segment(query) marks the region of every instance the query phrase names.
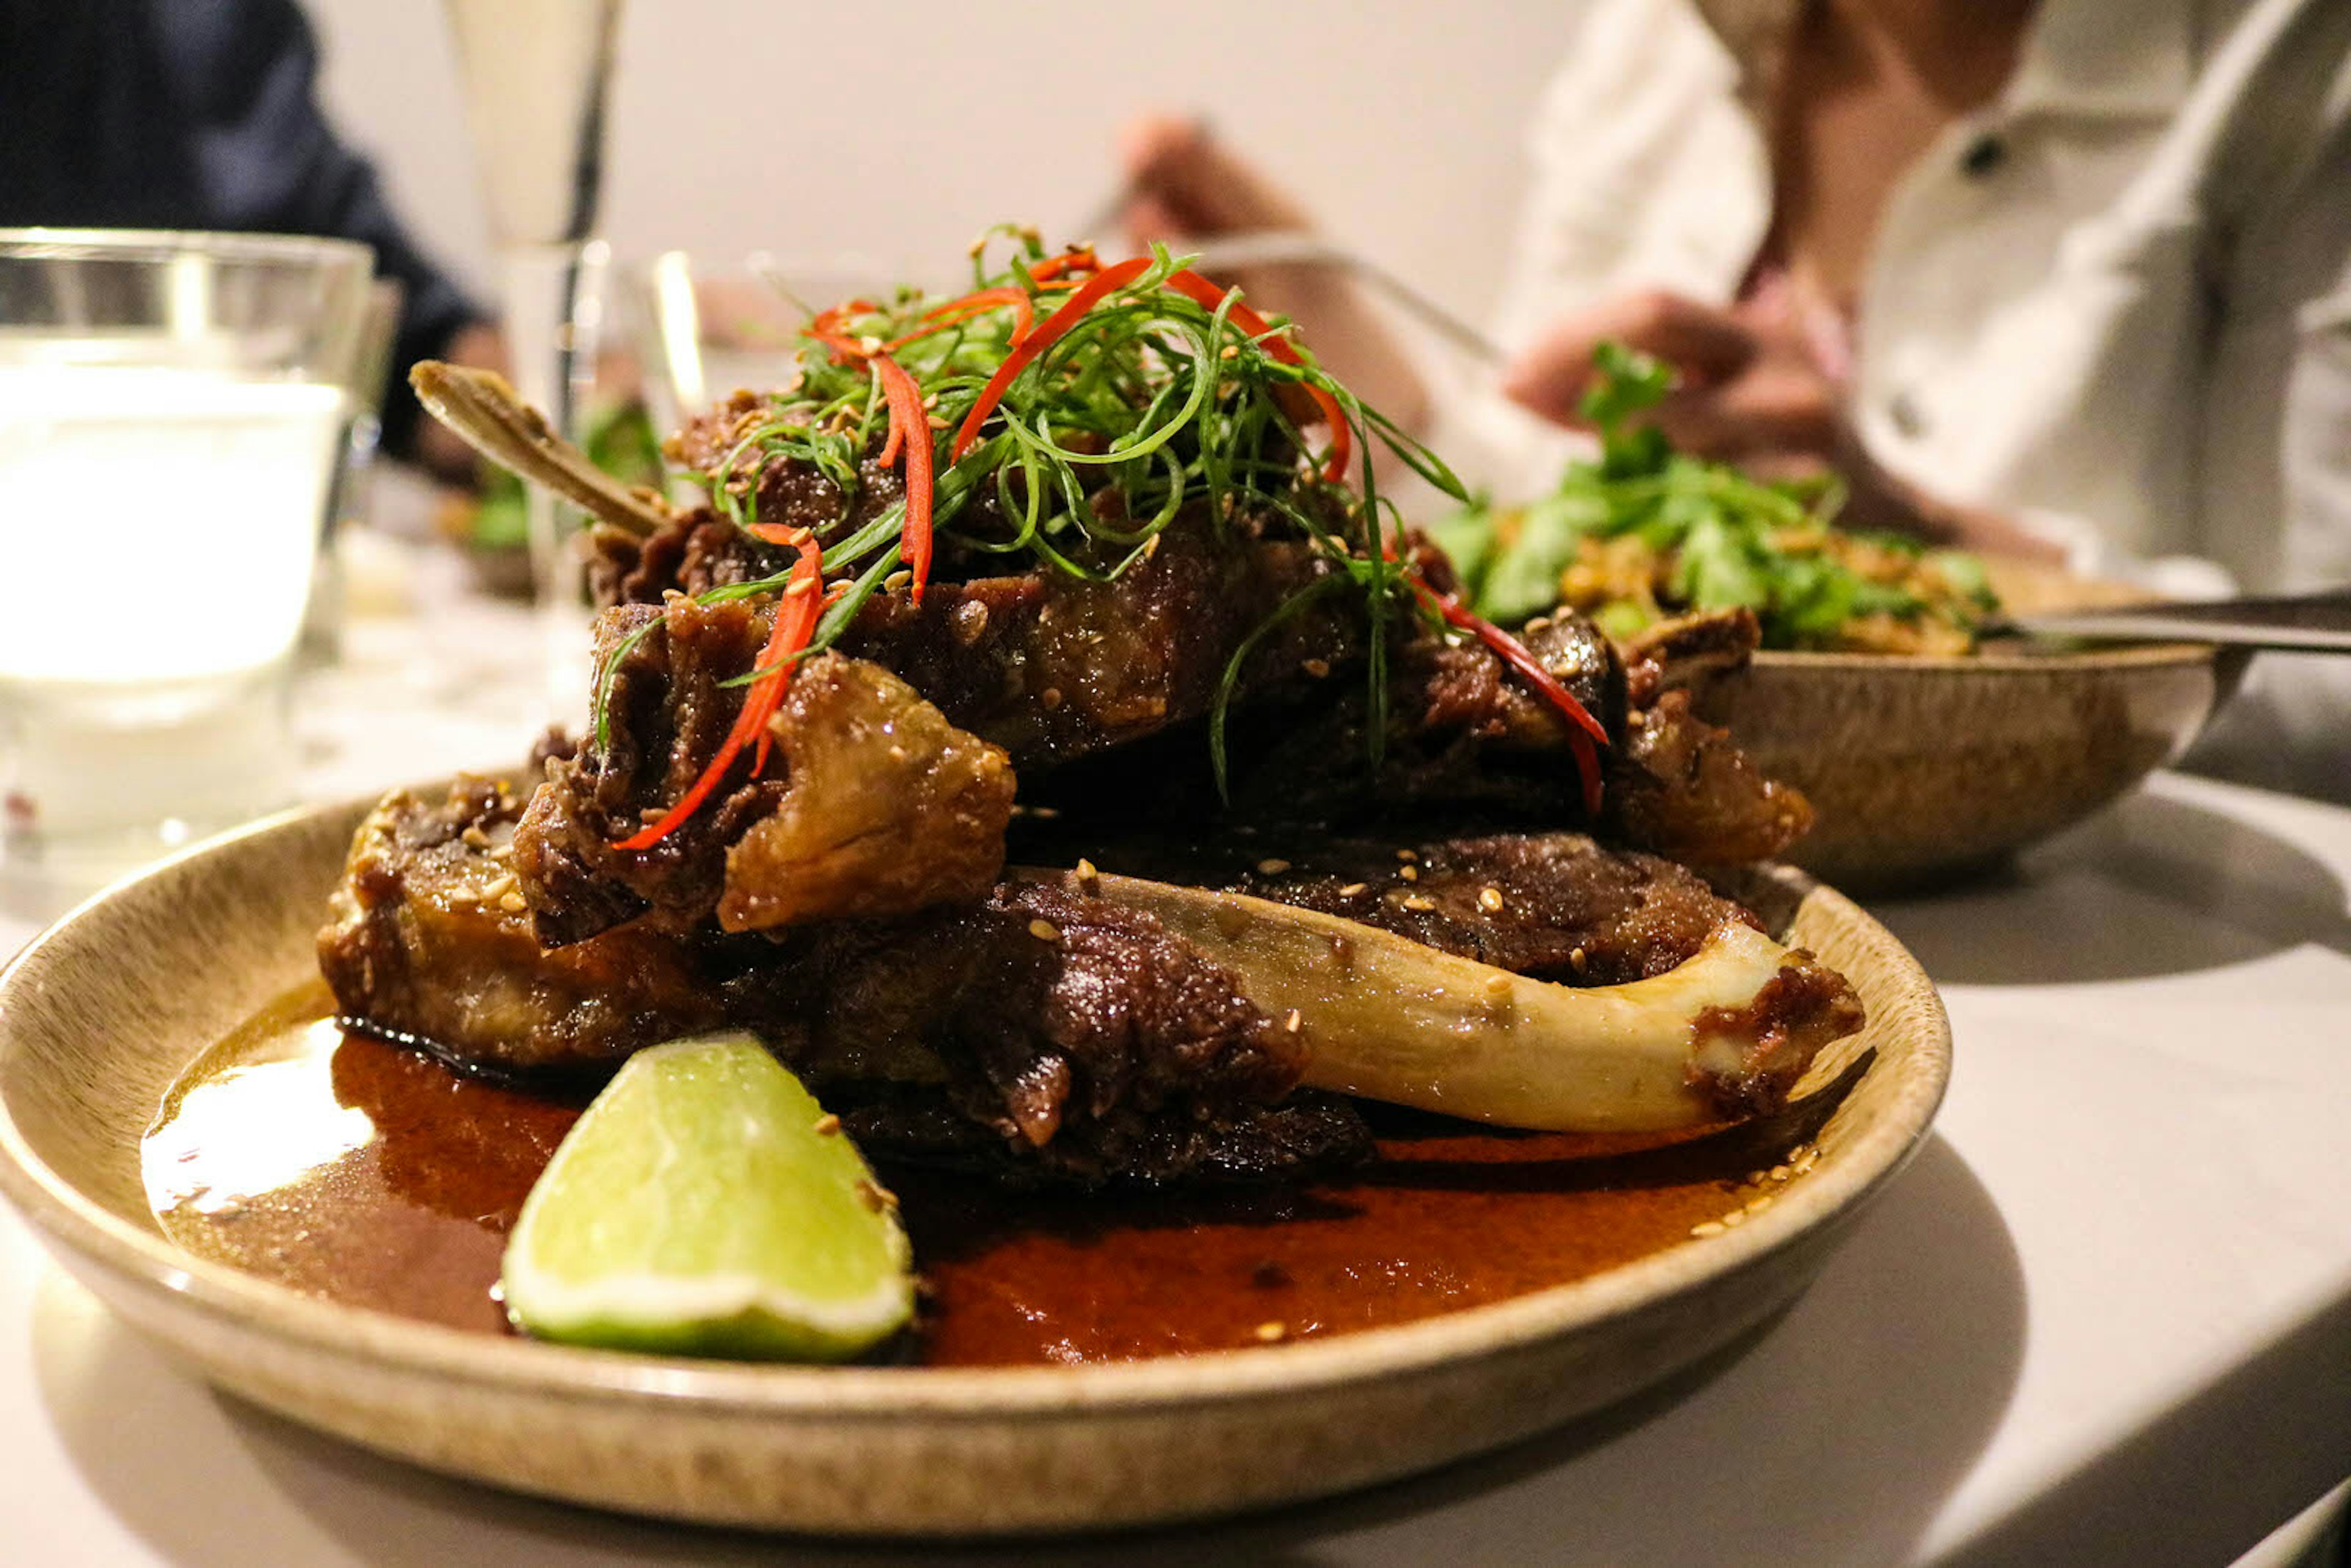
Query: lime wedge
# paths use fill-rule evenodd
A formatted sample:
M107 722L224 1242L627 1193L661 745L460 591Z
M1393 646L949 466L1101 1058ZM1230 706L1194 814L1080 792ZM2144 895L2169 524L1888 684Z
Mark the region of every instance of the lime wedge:
M853 1356L902 1328L912 1313L911 1248L894 1212L859 1152L799 1082L747 1034L684 1040L643 1051L628 1061L570 1130L526 1201L504 1256L501 1282L507 1312L521 1330L546 1340L668 1354L831 1361Z

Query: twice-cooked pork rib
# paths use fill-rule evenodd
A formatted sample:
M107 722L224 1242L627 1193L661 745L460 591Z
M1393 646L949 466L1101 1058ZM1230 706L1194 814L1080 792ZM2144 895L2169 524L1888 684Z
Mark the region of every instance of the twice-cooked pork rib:
M319 945L319 965L343 1011L388 1030L433 1042L456 1056L517 1071L612 1063L643 1047L723 1022L718 998L684 947L639 926L624 926L555 952L542 950L517 889L510 848L523 802L500 782L468 779L435 801L400 789L386 797L359 829Z
M796 674L768 729L785 764L785 791L774 813L755 822L727 852L725 887L716 913L727 931L764 930L831 918L884 916L977 899L1003 869L1004 837L1017 783L1004 751L956 727L896 675L870 662L825 653L807 662Z
M451 1059L496 1071L608 1068L643 1045L724 1024L754 1029L878 1154L953 1160L1015 1179L1155 1180L1274 1176L1364 1157L1369 1139L1346 1103L1294 1090L1301 1060L1295 1040L1243 997L1231 976L1145 915L1054 888L1002 884L970 904L894 919L840 920L780 935L664 934L641 920L564 948L540 949L512 896L507 841L519 807L499 786L472 783L433 803L402 792L387 799L360 834L319 951L341 1013L381 1031L420 1039Z
M759 929L830 918L893 915L979 897L996 879L1016 781L1001 750L956 727L896 676L872 664L828 653L804 662L767 729L785 765L723 789L661 841L640 850L618 847L682 797L718 750L743 701L736 681L754 668L768 628L768 613L743 601L702 605L681 596L660 607L626 607L599 618L599 647L610 664L605 743L552 761L516 835L516 873L543 943L558 946L643 915L664 929L684 932L713 917L726 931Z
M845 631L837 648L893 670L956 724L1007 749L1017 768L1030 774L1199 718L1208 712L1226 667L1244 641L1296 592L1332 572L1332 564L1301 542L1254 540L1240 522L1227 540L1213 540L1203 518L1188 514L1167 526L1152 554L1109 581L1087 580L1053 569L932 580L919 607L904 590L877 592ZM647 539L600 530L592 575L602 603L660 604L665 597L771 577L789 565L789 554L696 511ZM1326 669L1361 655L1360 635L1344 615L1308 612L1287 622L1254 646L1238 687L1244 696L1281 686L1302 690L1308 666Z

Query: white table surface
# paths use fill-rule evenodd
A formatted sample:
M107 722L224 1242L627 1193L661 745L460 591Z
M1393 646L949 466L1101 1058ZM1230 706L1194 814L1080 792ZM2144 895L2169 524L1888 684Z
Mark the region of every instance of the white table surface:
M1943 985L1957 1034L1957 1071L1935 1134L1795 1308L1734 1354L1630 1407L1428 1478L1222 1526L956 1557L958 1561L1539 1563L2227 1563L2351 1472L2351 811L2170 775L1987 886L1876 908ZM0 1209L0 1564L398 1565L937 1562L942 1554L661 1527L498 1494L373 1457L214 1394L162 1358L47 1261L16 1215ZM324 795L508 758L528 737L529 706L465 672L532 642L522 615L475 603L438 613L434 655L418 661L413 622L358 622L307 787ZM0 955L33 934L23 896L0 900Z

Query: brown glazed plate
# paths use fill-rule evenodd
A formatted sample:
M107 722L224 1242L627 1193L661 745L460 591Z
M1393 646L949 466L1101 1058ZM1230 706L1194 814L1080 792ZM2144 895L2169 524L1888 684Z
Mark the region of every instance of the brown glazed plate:
M63 1266L130 1322L212 1382L282 1415L379 1452L508 1489L653 1516L850 1535L962 1536L1092 1530L1209 1516L1339 1492L1488 1450L1618 1400L1725 1347L1782 1310L1811 1281L1863 1205L1906 1163L1926 1134L1949 1073L1949 1026L1930 981L1896 940L1847 900L1790 870L1761 873L1731 891L1850 977L1869 1010L1866 1030L1823 1052L1802 1090L1823 1107L1804 1169L1733 1227L1705 1226L1584 1279L1407 1322L1257 1347L1075 1365L804 1367L695 1362L561 1347L418 1321L319 1296L175 1246L155 1218L142 1177L141 1141L174 1082L211 1046L314 976L313 937L364 802L287 813L201 846L97 897L36 941L0 975L0 1184Z

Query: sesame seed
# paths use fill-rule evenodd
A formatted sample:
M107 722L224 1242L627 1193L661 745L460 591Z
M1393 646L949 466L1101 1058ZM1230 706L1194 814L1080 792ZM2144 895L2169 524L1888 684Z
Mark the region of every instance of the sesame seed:
M913 576L911 570L903 570L890 574L884 579L883 586L886 591L898 592L908 587L912 583Z
M1287 872L1292 867L1289 861L1278 858L1269 858L1258 862L1256 869L1261 874L1270 876L1280 874Z
M808 576L796 576L788 585L784 591L784 597L790 598L804 596L816 589L817 581L815 578Z
M1721 1223L1727 1228L1736 1227L1743 1223L1746 1218L1744 1211L1735 1210L1722 1217Z
M1750 1214L1760 1213L1771 1206L1774 1197L1767 1193L1759 1196L1750 1201L1745 1207L1745 1212Z
M876 1213L897 1208L898 1200L894 1193L879 1186L868 1178L860 1177L854 1190L861 1203L870 1210Z
M1098 880L1099 873L1097 869L1090 860L1081 857L1077 862L1074 873L1081 882L1091 883Z
M515 914L522 913L527 907L525 900L518 892L509 892L499 902L499 907L507 913Z
M1340 896L1351 898L1357 896L1367 891L1367 884L1360 882L1347 883L1339 889Z
M1283 1027L1287 1031L1294 1034L1299 1032L1303 1025L1301 1011L1293 1007L1286 1015Z
M1499 997L1508 995L1512 988L1512 977L1506 974L1498 972L1489 976L1484 982L1484 988L1490 996Z
M478 824L470 824L463 830L460 836L463 842L468 846L476 849L487 849L489 842L488 837Z
M1408 883L1414 883L1417 881L1419 874L1419 871L1415 865L1405 864L1399 868L1398 875L1405 881Z
M1548 629L1552 623L1551 618L1544 616L1536 616L1525 622L1522 631L1527 633L1536 633Z
M481 890L481 896L486 900L497 899L513 892L517 885L516 878L510 872L499 875Z
M883 340L871 335L862 335L858 340L861 350L869 355L878 353L883 347Z
M1237 345L1228 345L1221 350L1219 358L1228 361L1236 358L1238 350Z
M1769 1174L1771 1179L1777 1182L1787 1182L1792 1174L1788 1165L1781 1165L1773 1167Z
M1416 851L1409 849L1400 849L1395 852L1396 857L1400 862L1409 863L1416 862L1418 858Z
M1301 667L1309 675L1318 679L1327 677L1330 673L1331 667L1328 662L1320 658L1310 658L1301 662Z
M1027 808L1028 813L1031 818L1040 821L1050 821L1057 820L1061 813L1058 808L1040 805Z
M1405 909L1416 912L1424 912L1435 909L1435 901L1420 894L1405 897L1401 902Z
M1277 1343L1287 1337L1288 1331L1284 1323L1278 1321L1270 1321L1258 1324L1254 1331L1254 1337L1261 1343Z
M837 1114L828 1113L820 1118L814 1125L814 1130L817 1134L826 1136L839 1134L842 1124Z
M1569 956L1571 965L1577 972L1583 972L1587 967L1588 960L1585 949L1580 946L1572 949Z
M1726 1228L1723 1224L1718 1221L1709 1220L1699 1223L1692 1227L1690 1234L1695 1237L1709 1237L1722 1235Z
M1503 897L1498 887L1487 886L1480 890L1479 900L1480 906L1488 912L1499 912L1504 906Z
M1061 934L1059 928L1049 921L1040 918L1030 921L1029 927L1030 934L1041 941L1048 943L1059 943Z
M1040 695L1040 700L1048 710L1057 710L1063 701L1062 694L1058 688L1048 687Z

